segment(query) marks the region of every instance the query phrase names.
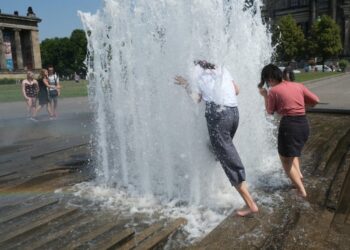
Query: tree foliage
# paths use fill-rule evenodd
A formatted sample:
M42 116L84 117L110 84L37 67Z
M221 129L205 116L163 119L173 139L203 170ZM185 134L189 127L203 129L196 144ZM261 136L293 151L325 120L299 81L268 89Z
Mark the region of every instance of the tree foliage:
M71 76L76 72L82 75L86 75L86 67L84 63L87 51L87 42L84 30L74 30L69 38L60 38L46 39L40 44L43 66L43 67L47 67L50 65L54 66L55 69L60 75Z
M316 56L321 56L324 62L327 59L338 56L342 50L342 46L340 34L340 28L332 18L328 16L323 15L320 20L315 22L312 26L309 39L308 48L311 55Z
M275 24L273 28L272 41L273 45L276 46L276 51L277 57L276 59L280 61L290 61L297 58L303 54L305 41L304 35L301 29L297 24L293 17L291 15L287 15L280 18L276 25Z

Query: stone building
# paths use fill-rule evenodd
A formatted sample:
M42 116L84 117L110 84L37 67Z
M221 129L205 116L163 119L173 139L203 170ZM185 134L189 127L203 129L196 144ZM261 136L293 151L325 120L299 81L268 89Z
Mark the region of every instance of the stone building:
M321 16L326 14L332 17L340 27L343 47L343 56L350 57L350 0L264 0L264 5L263 14L267 21L276 21L280 17L288 14L292 15L298 24L303 30L306 36L308 35L311 25Z
M4 14L0 12L0 73L7 73L11 72L16 73L22 73L26 70L37 70L42 68L41 58L38 25L38 23L42 20L37 17L30 6L26 16L20 16L16 10L13 14Z

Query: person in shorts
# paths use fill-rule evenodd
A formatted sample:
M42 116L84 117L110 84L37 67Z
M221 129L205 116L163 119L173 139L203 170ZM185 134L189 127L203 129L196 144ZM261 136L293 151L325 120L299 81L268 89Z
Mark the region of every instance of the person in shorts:
M54 67L50 66L48 68L48 82L50 87L48 87L49 107L53 119L57 118L57 111L58 97L60 94L60 83L59 78L54 71Z
M319 98L302 84L283 80L283 75L281 70L276 66L272 64L269 64L262 69L261 76L261 81L258 86L260 94L264 97L265 105L268 114L272 114L275 112L282 116L278 131L278 152L284 169L286 173L296 187L300 195L305 198L307 194L303 184L303 176L300 170L300 160L301 152L309 136L309 125L305 113L305 106L314 106L319 102ZM265 84L271 88L268 90L264 87Z

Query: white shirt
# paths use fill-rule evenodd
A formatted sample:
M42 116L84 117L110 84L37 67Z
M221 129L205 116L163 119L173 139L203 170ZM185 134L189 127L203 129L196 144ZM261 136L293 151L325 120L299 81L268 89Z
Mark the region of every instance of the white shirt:
M238 105L234 86L232 77L228 70L224 67L220 66L213 70L209 69L205 70L198 65L196 65L194 70L193 77L193 83L195 84L202 96L202 99L207 102L213 102L217 104L231 107L235 107Z
M59 77L55 74L51 75L49 75L48 78L49 85L56 86L57 86L57 85L59 82ZM55 88L51 88L49 89L53 89Z

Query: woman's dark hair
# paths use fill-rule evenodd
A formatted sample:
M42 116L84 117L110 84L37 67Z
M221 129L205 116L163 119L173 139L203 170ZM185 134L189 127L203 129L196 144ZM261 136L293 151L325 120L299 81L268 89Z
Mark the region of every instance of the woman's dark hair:
M286 67L283 72L283 79L289 81L295 81L295 76L293 71L292 68L288 67Z
M202 67L204 69L215 69L215 64L210 63L205 60L195 60L194 63L196 65L200 65L200 67Z
M278 82L278 83L282 82L283 78L282 76L282 72L276 65L272 64L268 64L262 69L261 76L261 80L259 84L258 85L259 88L262 88L265 82L267 82L270 80L274 80Z

